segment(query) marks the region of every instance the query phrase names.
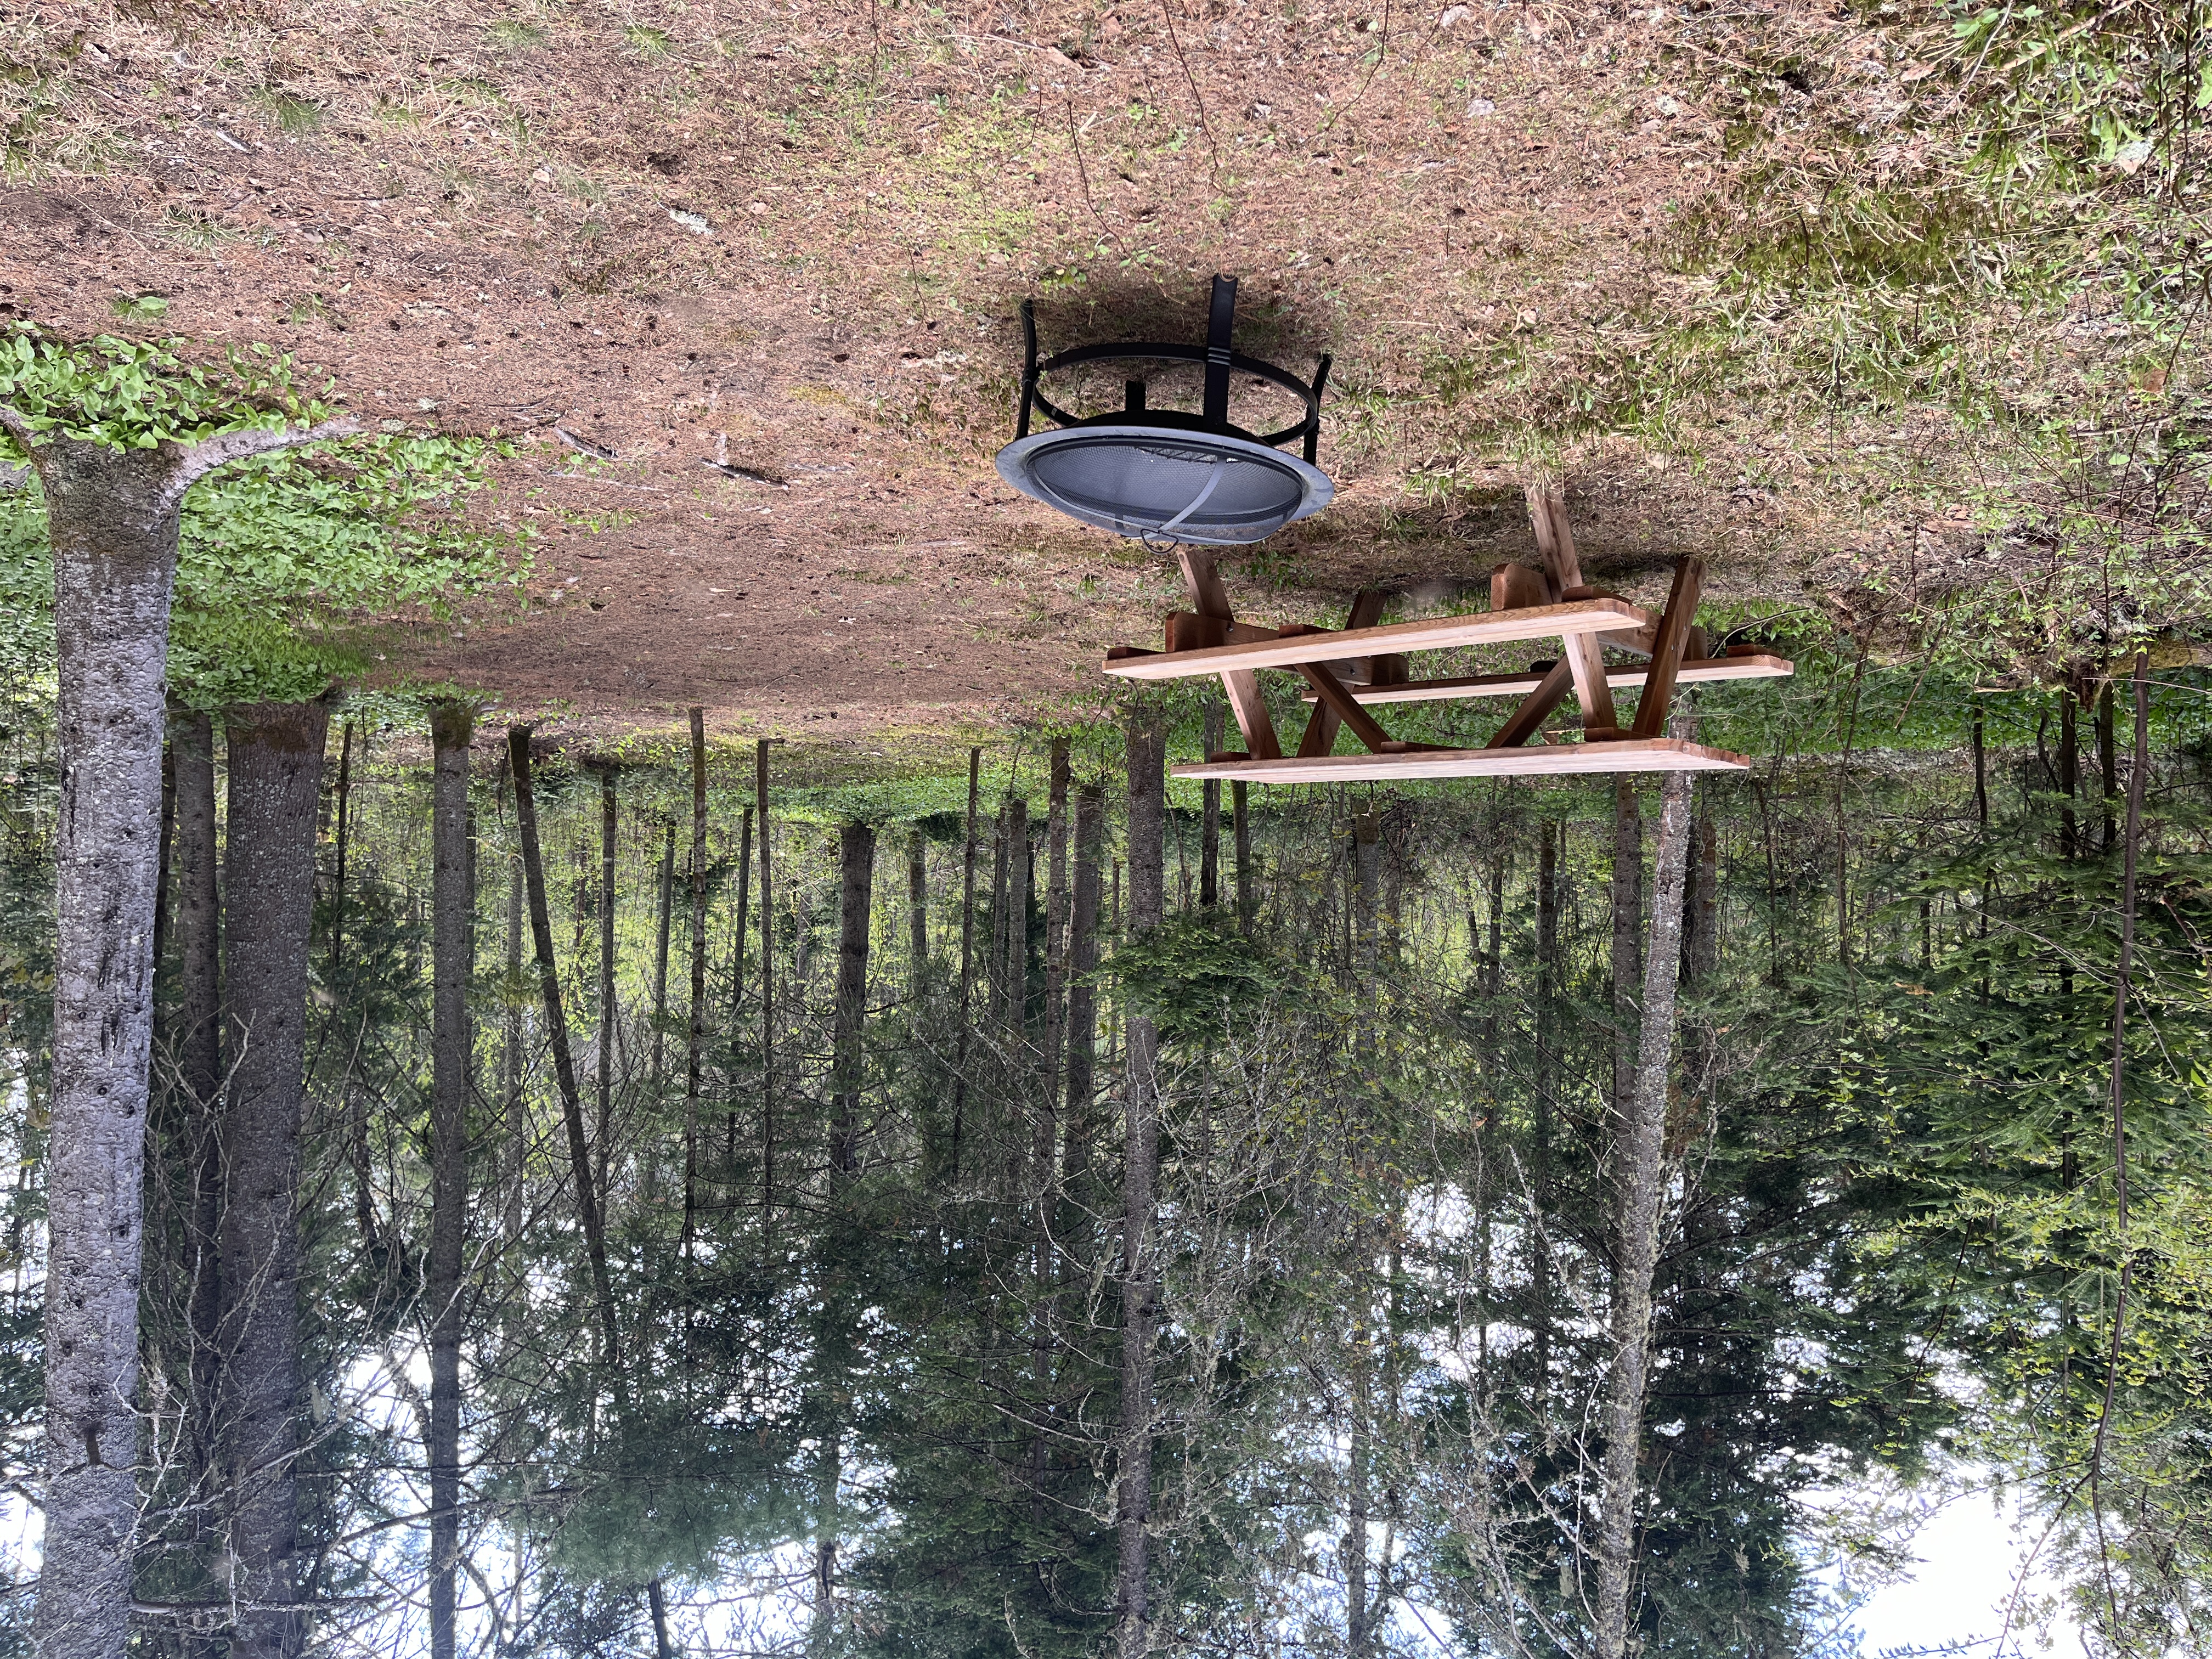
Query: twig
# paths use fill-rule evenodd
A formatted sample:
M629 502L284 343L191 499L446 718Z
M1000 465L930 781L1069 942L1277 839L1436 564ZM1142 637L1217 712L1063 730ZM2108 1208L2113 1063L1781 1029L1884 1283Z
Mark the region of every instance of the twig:
M1204 102L1182 47L1172 15L1170 0L1161 0L1161 8L1172 46L1194 100L1194 104L1212 156L1212 182L1218 191L1222 187L1220 158L1218 145L1208 120Z

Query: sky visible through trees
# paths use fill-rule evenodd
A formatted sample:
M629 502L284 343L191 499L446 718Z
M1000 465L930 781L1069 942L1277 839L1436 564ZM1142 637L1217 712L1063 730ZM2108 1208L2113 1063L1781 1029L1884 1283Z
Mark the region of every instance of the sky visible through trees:
M1227 1654L1595 1651L1613 1323L1624 1285L1617 1093L1656 947L1680 987L1654 1141L1651 1380L1630 1409L1636 1470L1626 1638L1648 1653L1847 1653L1852 1597L1893 1576L1914 1493L1968 1466L2007 1483L2045 1573L2014 1626L2081 1627L2099 1652L2195 1650L2211 1515L2198 1456L2205 1358L2205 700L2193 670L2149 674L2126 1092L2130 1212L2118 1214L2108 1090L2133 734L2126 679L2083 708L1866 665L1806 640L1796 684L1698 693L1703 732L1761 728L1770 760L1740 779L1699 778L1675 830L1656 783L1285 788L1208 811L1197 784L1132 820L1158 752L1127 735L1158 722L1173 757L1201 738L1203 698L981 749L971 836L966 768L860 785L775 781L784 751L715 744L625 757L538 746L519 776L507 732L447 705L368 697L324 710L297 807L270 805L273 715L173 720L142 1310L139 1644L340 1652L1091 1654L1127 1638L1127 1459L1150 1454L1141 1567L1152 1650ZM14 1479L34 1468L54 780L49 730L28 719L9 734L3 1043L12 1153L5 1379ZM282 1080L254 1085L246 1000L291 965L305 988L295 1136ZM1130 1138L1133 1062L1156 1054L1157 1141ZM301 809L299 919L265 876ZM1149 1376L1133 1413L1127 1343L1140 1306Z

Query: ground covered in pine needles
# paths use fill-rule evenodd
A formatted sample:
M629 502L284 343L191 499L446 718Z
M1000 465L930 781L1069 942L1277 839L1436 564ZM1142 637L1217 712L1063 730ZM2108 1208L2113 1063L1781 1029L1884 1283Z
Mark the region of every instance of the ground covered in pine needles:
M1328 620L1358 586L1388 585L1407 613L1463 601L1498 559L1532 555L1521 484L1559 473L1592 579L1655 600L1674 556L1705 553L1722 610L1959 658L2010 682L2081 672L2130 628L2191 636L2207 613L2201 312L2212 261L2200 198L2203 3L1996 10L1927 4L1370 4L1149 0L1142 3L35 3L0 19L0 313L69 332L161 333L292 349L370 417L520 438L497 508L546 530L524 600L391 635L383 673L459 682L598 729L652 729L698 702L720 732L827 733L878 744L1094 702L1103 645L1151 639L1175 590L1165 562L1013 496L989 465L1012 429L1023 297L1035 296L1047 347L1163 331L1196 339L1211 273L1243 279L1238 346L1301 371L1336 354L1322 462L1341 484L1332 509L1227 566L1233 592L1261 618Z

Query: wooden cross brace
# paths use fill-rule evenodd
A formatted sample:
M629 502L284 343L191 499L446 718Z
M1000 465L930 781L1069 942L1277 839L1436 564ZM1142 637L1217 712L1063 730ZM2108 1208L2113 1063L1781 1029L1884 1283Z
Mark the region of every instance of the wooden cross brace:
M1486 747L1495 749L1521 746L1531 739L1571 687L1581 707L1585 744L1661 736L1681 662L1691 641L1703 574L1702 561L1693 557L1678 562L1665 613L1651 631L1650 666L1632 729L1620 728L1600 637L1587 633L1562 636L1562 654ZM1583 580L1561 492L1556 485L1530 485L1526 491L1536 540L1546 567L1540 572L1522 566L1503 565L1492 575L1492 608L1558 603L1596 596Z

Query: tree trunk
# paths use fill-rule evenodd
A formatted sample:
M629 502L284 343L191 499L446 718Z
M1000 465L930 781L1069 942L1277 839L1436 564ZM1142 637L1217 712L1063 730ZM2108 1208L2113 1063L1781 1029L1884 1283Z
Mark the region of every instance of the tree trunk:
M920 827L910 829L907 843L909 942L909 1000L919 1008L926 985L928 955L925 841Z
M172 923L172 875L176 805L176 763L173 717L169 723L173 734L165 738L161 754L160 799L156 847L155 908L152 927L150 953L155 974L159 976L169 939Z
M181 504L190 483L229 460L305 442L329 429L231 431L189 445L124 450L33 432L14 410L0 416L38 473L45 498L55 586L57 732L61 777L55 856L57 932L46 1173L45 1533L32 1638L43 1659L120 1659L127 1639L137 1501L134 1476L143 1165L152 1034L154 934L168 624Z
M212 722L205 712L179 709L171 724L175 782L175 941L179 959L173 1045L184 1123L179 1150L184 1164L182 1274L186 1288L186 1321L190 1334L188 1453L194 1491L204 1498L216 1469L217 1336L222 1311L218 1238L222 1206L221 1111L222 1037L217 827Z
M2072 859L2081 851L2074 804L2079 791L2079 743L2076 702L2070 686L2060 691L2060 728L2057 787L2063 801L2061 811L2060 852L2063 858Z
M446 702L433 705L433 1084L430 1119L432 1225L425 1285L428 1318L430 1384L428 1445L431 1516L430 1627L432 1659L453 1659L456 1650L456 1583L459 1544L460 1349L464 1327L462 1293L467 1199L467 1107L471 1089L471 1042L466 996L472 969L474 898L469 850L469 762L473 717L465 704Z
M1032 890L1030 821L1027 800L1018 798L1009 800L1006 817L1005 955L1003 968L1005 1014L1011 1047L1016 1056L1025 1056L1028 1015L1027 987L1030 902Z
M617 805L615 769L607 766L599 769L600 828L600 868L597 901L599 957L595 1130L592 1140L596 1190L603 1196L606 1191L613 1130L613 1065L618 1015L615 976L616 874L617 842Z
M665 826L663 853L657 879L658 913L655 946L650 1073L657 1101L665 1070L665 1044L675 857L675 826L672 822Z
M1539 858L1537 941L1538 991L1535 1024L1538 1036L1537 1076L1533 1103L1533 1144L1530 1162L1531 1206L1534 1223L1530 1244L1533 1346L1536 1374L1534 1382L1539 1414L1548 1391L1551 1352L1551 1261L1548 1241L1549 1182L1557 1012L1559 825L1547 818L1541 826Z
M759 836L759 915L762 1089L762 1209L764 1236L772 1222L774 1194L775 1114L774 990L772 872L769 786L769 738L758 739L756 758L756 804Z
M223 1024L233 1053L222 1135L225 1189L220 1237L222 1446L237 1611L230 1649L234 1659L290 1659L306 1638L294 1559L296 1525L295 1413L299 1401L298 1300L301 1243L295 1219L305 1091L305 1023L313 890L315 823L326 737L326 703L244 705L226 715L228 771Z
M618 1370L620 1360L619 1328L607 1265L603 1224L570 1047L553 945L542 854L530 775L530 726L519 725L509 729L508 740L530 921L557 1085L562 1097L580 1221L584 1235L590 1272L599 1307L607 1364Z
M963 846L959 1005L948 1173L956 1177L958 1174L968 1085L968 1069L972 1030L971 1011L979 783L981 748L971 746Z
M706 1028L706 1011L708 815L706 755L702 707L690 708L692 830L690 865L690 1014L688 1024L685 1109L686 1161L683 1242L688 1248L696 1222L700 1105L702 1089Z
M350 827L350 793L354 725L349 720L343 726L336 791L335 858L329 957L333 973L342 963Z
M1133 1013L1128 1018L1121 1279L1122 1346L1116 1505L1118 1555L1115 1633L1118 1659L1144 1659L1149 1647L1148 1552L1154 1417L1152 1394L1158 1290L1153 1235L1158 1168L1159 1122L1157 1030L1150 1017ZM1130 932L1139 935L1162 924L1164 913L1164 713L1147 702L1133 709L1127 744Z
M112 453L88 444L50 441L28 446L46 495L55 577L61 789L56 855L57 934L47 1187L46 1530L33 1635L39 1652L53 1659L120 1659L126 1641L137 1506L134 1479L143 1173L152 1024L152 956L167 621L182 489L167 452Z
M1611 1363L1601 1420L1604 1443L1594 1636L1597 1659L1621 1659L1628 1643L1638 1463L1648 1390L1653 1281L1657 1261L1660 1208L1665 1184L1664 1146L1681 945L1680 931L1692 832L1692 774L1674 772L1664 778L1656 848L1650 946L1645 953L1638 1050L1634 1083L1619 1144L1618 1170L1623 1189L1622 1291L1615 1297Z
M1090 1164L1097 1035L1097 993L1091 979L1097 968L1102 854L1105 811L1103 787L1096 783L1085 786L1075 797L1073 827L1074 853L1073 890L1067 943L1066 1080L1062 1162L1062 1189L1084 1202Z
M1355 994L1363 1013L1355 1032L1355 1048L1363 1057L1371 1055L1374 1045L1374 1006L1379 978L1379 914L1381 893L1381 825L1378 815L1361 812L1353 818L1352 972Z
M1199 902L1209 909L1219 902L1221 786L1218 778L1203 781L1201 796L1200 862ZM1204 713L1203 744L1208 757L1221 750L1224 744L1224 713L1219 701L1209 698Z
M1718 840L1717 824L1710 814L1700 814L1696 822L1696 862L1690 911L1692 936L1685 964L1693 983L1707 984L1717 969L1719 954L1720 895L1718 866Z
M1643 831L1636 781L1625 775L1616 780L1611 902L1612 1073L1609 1098L1612 1146L1610 1240L1612 1316L1616 1327L1622 1315L1629 1184L1621 1161L1628 1148L1626 1127L1637 1073L1638 1049L1638 1009L1641 977Z
M864 1082L864 1037L876 833L863 823L847 823L841 831L841 905L838 974L833 1027L833 1092L835 1102L831 1140L832 1182L841 1186L858 1175L860 1097Z
M1068 793L1071 779L1067 738L1053 740L1046 839L1048 852L1042 1076L1032 1139L1042 1251L1048 1255L1049 1206L1056 1173L1058 1135L1057 1110L1065 1036L1066 958L1068 900Z
M2103 684L2097 701L2096 732L2102 803L2101 849L2109 853L2117 843L2115 802L2119 795L2117 767L2115 701L2112 684L2108 681Z
M1248 809L1247 784L1240 781L1231 784L1236 901L1240 929L1249 934L1255 921L1255 908L1250 821Z
M1352 1226L1351 1377L1346 1474L1346 1529L1339 1547L1346 1600L1346 1650L1349 1659L1366 1659L1373 1649L1368 1580L1371 1495L1371 1410L1369 1346L1371 1341L1370 1243L1364 1219L1355 1215ZM1354 816L1352 902L1354 995L1359 1012L1354 1044L1364 1074L1372 1062L1378 1002L1382 845L1380 816L1368 811ZM1362 1176L1372 1176L1371 1161L1364 1152L1364 1125L1358 1125L1352 1161Z
M743 809L738 866L738 893L733 935L729 1042L730 1083L727 1095L732 1103L726 1116L725 1163L733 1165L737 1153L738 1114L734 1106L737 1078L739 1069L739 1034L742 1029L744 946L750 916L754 807L749 805Z
M525 1186L530 1138L522 1085L523 1015L518 999L522 981L521 941L524 908L524 877L520 861L510 864L507 893L505 963L507 994L503 1000L501 1069L510 1167L506 1192L505 1235L511 1242L520 1239L525 1210Z

